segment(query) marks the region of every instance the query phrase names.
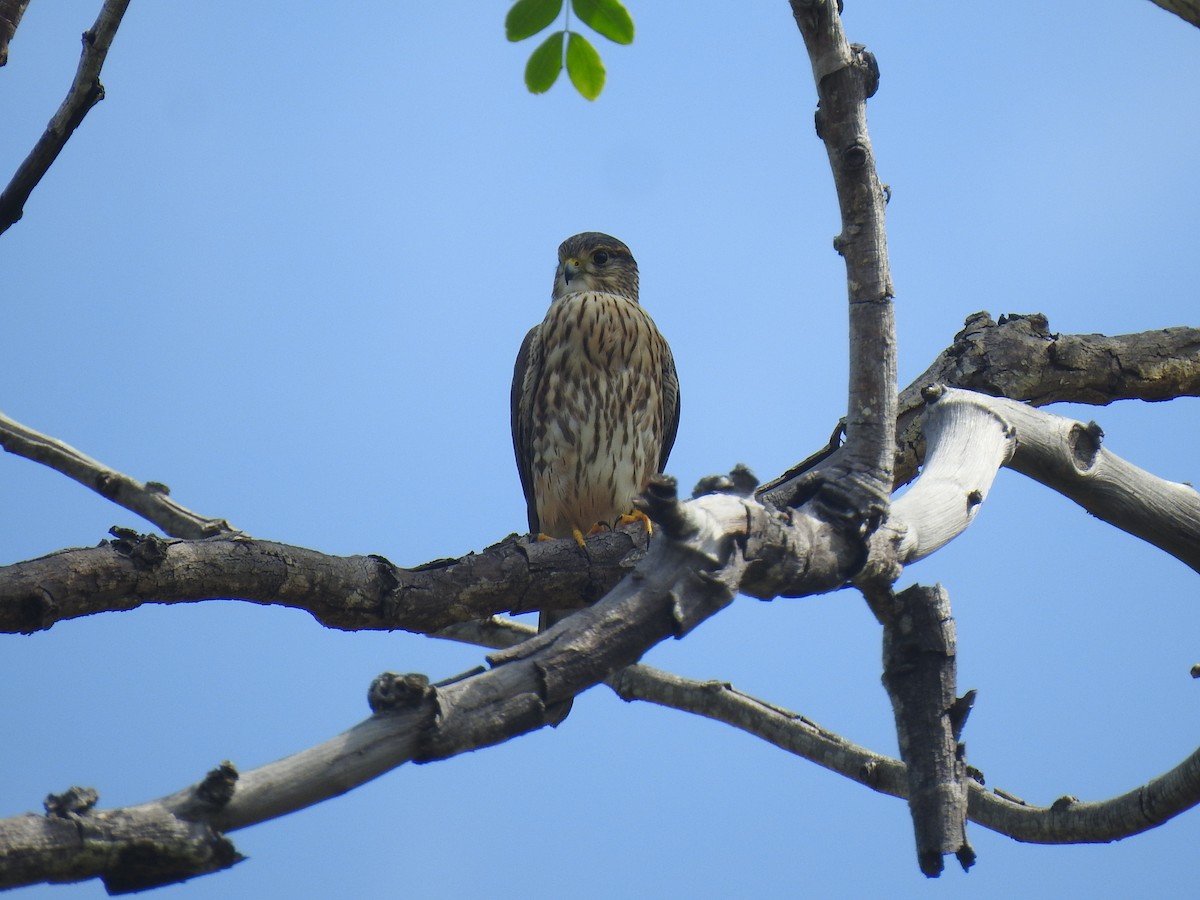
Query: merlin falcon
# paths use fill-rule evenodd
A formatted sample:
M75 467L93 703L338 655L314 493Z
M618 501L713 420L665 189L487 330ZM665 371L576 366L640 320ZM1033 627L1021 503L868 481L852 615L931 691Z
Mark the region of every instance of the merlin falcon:
M639 302L638 267L627 245L605 233L585 232L565 240L559 248L551 302L544 320L527 333L516 361L511 397L511 419L514 450L527 506L529 531L536 536L574 539L582 544L584 535L638 518L633 502L653 475L663 471L676 436L680 407L678 378L669 346ZM542 628L563 616L543 613Z

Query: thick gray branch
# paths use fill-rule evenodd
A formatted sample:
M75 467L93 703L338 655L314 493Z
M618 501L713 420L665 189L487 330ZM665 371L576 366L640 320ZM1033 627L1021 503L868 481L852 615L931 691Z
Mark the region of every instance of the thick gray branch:
M976 857L966 837L968 787L964 745L958 741L969 705L959 703L956 691L956 635L947 593L940 587L914 586L892 597L883 615L883 682L892 702L901 756L906 765L909 804L914 826L919 866L927 877L937 877L943 869L943 856L953 853L967 870Z
M45 817L30 813L0 821L0 889L52 880L59 883L101 878L110 895L141 890L228 868L241 859L229 840L202 823L183 820L162 807L91 813L87 806L70 806L58 802L64 798L50 797Z
M711 558L695 548L657 540L642 568L597 604L510 653L493 655L493 669L438 688L414 678L382 677L371 690L375 714L334 739L280 761L231 778L217 803L207 782L143 806L120 810L81 813L89 826L103 831L115 817L149 822L167 815L184 823L198 823L219 834L236 830L339 795L405 762L435 760L493 744L545 725L545 710L636 660L647 648L669 636L678 636L731 601L742 564L732 544L725 545L723 558ZM97 876L129 882L137 876L123 867L128 848L112 845L107 856L72 854L52 874L57 881L67 871L72 879ZM9 835L0 863L28 854L30 845L43 840L30 817L0 823L0 833ZM0 887L31 883L18 869L0 864ZM47 831L58 826L49 818L35 820ZM728 582L701 573L720 568ZM162 873L156 870L153 883L161 883Z
M130 0L106 0L94 25L83 34L83 51L77 71L66 97L31 152L18 168L8 185L0 195L0 234L22 217L25 202L57 157L74 131L79 126L90 109L104 97L104 89L98 78L109 48Z

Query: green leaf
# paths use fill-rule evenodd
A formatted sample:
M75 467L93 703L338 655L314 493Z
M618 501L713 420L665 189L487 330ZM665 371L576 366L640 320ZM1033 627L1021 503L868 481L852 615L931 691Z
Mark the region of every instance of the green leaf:
M562 7L562 0L517 0L510 9L506 17L505 24L506 36L508 40L514 42L523 40L539 32L551 24L560 14Z
M525 81L529 91L536 94L546 92L555 82L563 66L563 45L564 31L558 31L553 34L534 50L527 63L525 71Z
M604 86L606 73L601 57L591 43L578 33L570 32L567 46L566 59L567 70L571 81L582 96L589 100L595 100L600 94Z
M629 13L620 0L572 0L572 6L577 16L591 28L602 35L619 44L631 44L634 38L634 23Z

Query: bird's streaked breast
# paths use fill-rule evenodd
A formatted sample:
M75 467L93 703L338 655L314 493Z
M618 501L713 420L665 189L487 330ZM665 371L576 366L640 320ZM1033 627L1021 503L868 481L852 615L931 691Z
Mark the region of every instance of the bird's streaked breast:
M531 475L542 532L557 537L569 537L575 528L585 532L598 522L610 523L631 510L633 500L657 468L662 447L664 428L662 379L664 342L650 318L636 302L614 294L588 292L570 294L553 303L540 329L542 384L533 388Z

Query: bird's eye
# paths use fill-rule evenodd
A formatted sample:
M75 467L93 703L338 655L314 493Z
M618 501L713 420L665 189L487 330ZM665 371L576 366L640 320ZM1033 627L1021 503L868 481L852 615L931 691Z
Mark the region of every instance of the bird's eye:
M608 261L610 257L608 252L604 250L599 250L592 254L592 260L596 265L601 266L605 265Z

